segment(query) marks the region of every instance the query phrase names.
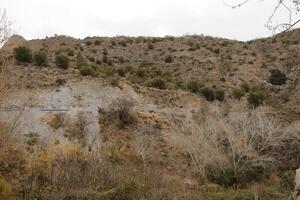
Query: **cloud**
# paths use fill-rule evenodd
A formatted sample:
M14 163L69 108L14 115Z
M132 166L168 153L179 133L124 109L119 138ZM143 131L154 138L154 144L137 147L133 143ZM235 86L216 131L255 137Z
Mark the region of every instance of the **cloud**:
M62 0L2 0L1 6L7 9L9 14L14 19L18 32L28 39L39 38L56 34L63 34L81 38L93 35L105 36L126 35L134 36L143 35L163 36L165 35L202 34L243 40L247 40L259 37L270 36L271 32L264 27L268 17L271 13L274 5L272 1L264 1L262 4L257 1L253 1L241 8L233 10L223 4L221 0L124 0ZM279 16L278 21L284 17Z

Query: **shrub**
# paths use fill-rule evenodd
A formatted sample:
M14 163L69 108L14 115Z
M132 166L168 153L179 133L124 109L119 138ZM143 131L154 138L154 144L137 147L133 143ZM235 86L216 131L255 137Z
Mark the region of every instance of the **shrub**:
M203 88L200 90L200 92L204 97L205 97L207 101L214 101L215 99L215 93L214 89L207 87Z
M217 184L227 188L237 184L238 182L238 180L234 173L234 170L230 168L226 168L218 173L210 171L209 169L208 174L208 180L213 183L217 183Z
M97 40L93 43L96 45L100 45L101 43L101 41L99 40Z
M166 89L166 84L164 80L160 78L156 78L152 80L147 84L149 87L152 87L160 89Z
M118 87L119 85L119 79L115 78L113 78L109 80L109 84L114 87Z
M61 54L61 55L56 56L55 61L56 66L62 69L67 69L69 66L70 61L68 57L64 55Z
M10 199L12 191L11 192L11 188L10 184L0 177L0 199L2 200L6 200Z
M74 50L73 49L69 49L68 47L67 51L67 55L70 56L74 56L75 54Z
M118 59L121 64L123 64L125 61L124 57L119 57Z
M110 60L106 63L110 66L114 65L113 64L113 61L111 60Z
M86 41L85 45L86 43L86 46L91 46L93 44L89 41Z
M102 61L98 59L96 60L96 64L101 65L102 65Z
M187 89L194 93L198 93L200 89L200 85L199 82L195 81L189 81L187 84Z
M110 121L115 120L116 123L119 128L124 128L135 123L137 120L135 113L132 111L132 107L134 106L133 102L129 101L126 99L122 99L115 101L111 104L112 112L108 112Z
M81 75L86 76L90 75L91 76L95 76L96 73L94 69L90 66L82 66L79 71L80 71Z
M59 79L56 79L56 84L59 85L64 85L66 82L66 80L61 78L57 78Z
M218 101L224 101L225 97L225 93L224 90L218 89L215 91L215 96Z
M144 69L140 69L140 68L136 70L136 75L141 78L144 78L145 76L145 70Z
M34 64L38 66L46 66L48 61L47 62L47 57L46 53L40 51L38 52L34 55Z
M118 75L122 77L125 77L126 73L124 69L120 68L117 70Z
M240 100L244 95L245 97L245 89L242 87L236 87L238 88L234 88L232 92L232 94L234 98Z
M95 62L95 58L91 56L89 56L88 59L89 61L94 63Z
M154 45L152 44L148 44L148 48L149 50L153 50L154 49Z
M246 91L244 92L249 92L250 90L250 86L246 83L245 82L241 84L241 88L242 88Z
M104 63L108 63L108 57L107 56L103 56L102 62Z
M32 61L32 53L30 49L26 47L22 46L20 47L18 47L14 49L14 51L15 59L20 62L29 63Z
M269 78L269 82L273 85L281 85L285 84L287 80L287 76L279 70L277 69L273 69L275 70L270 70L271 76Z
M293 171L287 171L279 173L280 183L281 189L284 191L293 191L294 187L294 182L295 172Z
M262 91L258 90L259 91L251 91L248 97L248 99L247 99L249 104L254 106L255 108L262 104L265 98L265 97Z
M171 55L167 55L169 56L166 56L165 61L165 63L172 63L173 61L173 59Z
M127 45L128 44L124 41L122 41L120 42L121 46L126 47Z

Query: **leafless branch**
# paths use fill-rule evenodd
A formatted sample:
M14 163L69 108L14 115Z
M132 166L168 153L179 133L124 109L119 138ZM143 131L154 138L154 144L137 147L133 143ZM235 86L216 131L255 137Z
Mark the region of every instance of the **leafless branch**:
M12 33L12 23L9 19L7 13L8 12L4 9L0 9L0 47L4 44L11 35Z
M300 19L296 20L293 20L293 15L299 12L300 10L300 0L275 0L276 4L270 16L269 17L267 22L265 26L274 33L279 32L285 32L290 30L300 22ZM280 8L284 8L287 12L288 14L288 18L286 22L273 25L272 22L274 18L278 12ZM244 0L239 3L235 4L232 4L228 3L224 0L223 0L223 4L234 9L242 6L249 2L251 1L249 0ZM293 7L293 8L287 5L292 3ZM265 0L261 0L262 3Z

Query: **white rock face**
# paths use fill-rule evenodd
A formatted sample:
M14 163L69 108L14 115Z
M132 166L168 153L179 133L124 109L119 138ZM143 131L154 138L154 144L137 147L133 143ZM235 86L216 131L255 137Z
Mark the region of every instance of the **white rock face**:
M84 81L82 82L78 82L59 87L53 87L37 89L25 89L14 92L0 109L0 120L16 122L14 132L23 135L33 132L38 134L41 140L46 141L53 140L57 140L61 143L66 143L68 139L64 136L66 132L65 127L54 128L49 125L49 118L56 114L64 114L72 120L76 119L81 114L84 125L83 130L85 146L90 150L99 147L101 142L98 109L106 109L114 100L125 96L129 97L130 94L126 94L121 90L117 88L106 87L95 81Z

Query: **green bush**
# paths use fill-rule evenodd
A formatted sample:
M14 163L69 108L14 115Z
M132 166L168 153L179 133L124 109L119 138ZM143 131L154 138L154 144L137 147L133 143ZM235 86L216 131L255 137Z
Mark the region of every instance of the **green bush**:
M12 194L12 192L10 184L6 181L0 177L0 199L3 200L9 200Z
M172 63L173 61L173 57L171 55L167 55L169 56L166 56L165 61L165 63Z
M234 88L232 92L232 94L234 98L240 100L244 95L245 97L245 89L242 87L236 87L238 88Z
M36 53L35 52L34 59L34 64L38 66L46 66L48 62L47 60L47 56L46 53L40 51Z
M295 172L293 171L287 171L283 172L280 172L279 174L281 190L284 191L293 191L294 189L294 182Z
M224 90L218 89L216 89L215 94L215 96L217 100L222 102L222 100L223 102L225 98L225 94Z
M74 57L75 53L73 49L68 48L67 51L67 55L72 57L73 55Z
M210 170L208 172L208 180L213 183L215 183L224 187L227 188L238 184L238 178L236 177L232 168L227 168L217 173Z
M136 70L136 76L141 77L139 78L144 78L145 76L145 70L140 68Z
M279 70L277 69L273 69L275 70L270 70L271 76L269 78L269 82L273 85L281 85L285 84L287 80L287 76Z
M147 86L156 88L161 89L166 89L166 85L165 81L161 78L156 78L152 80L147 84Z
M14 53L15 59L19 62L30 63L32 60L32 53L30 49L26 47L22 46L18 47L14 49Z
M131 183L133 184L127 184L121 185L121 186L105 192L94 194L92 199L99 200L136 200L140 199L139 197L139 193L138 188L135 184Z
M251 91L247 99L249 104L253 106L255 108L262 104L263 104L264 99L265 101L265 95L264 97L263 91L257 90L259 91Z
M215 93L214 89L207 87L203 88L200 90L200 92L204 97L205 97L207 101L214 101L216 97L215 98Z
M64 55L60 54L61 55L56 56L55 61L56 66L62 69L68 69L70 61L68 57Z
M186 86L188 90L189 90L194 93L198 93L201 87L199 83L200 82L194 81L189 81Z
M90 75L91 76L95 76L96 73L94 69L90 66L82 66L79 71L80 71L81 75L86 76Z

